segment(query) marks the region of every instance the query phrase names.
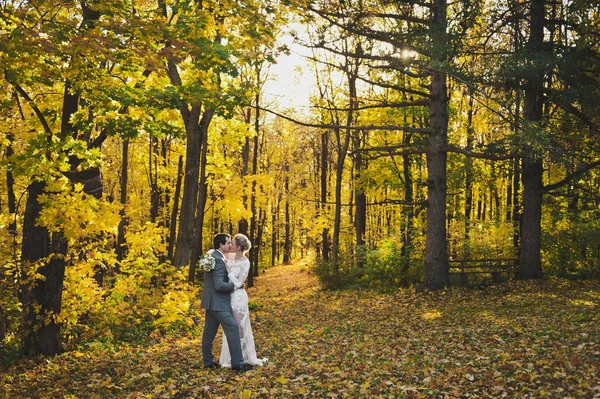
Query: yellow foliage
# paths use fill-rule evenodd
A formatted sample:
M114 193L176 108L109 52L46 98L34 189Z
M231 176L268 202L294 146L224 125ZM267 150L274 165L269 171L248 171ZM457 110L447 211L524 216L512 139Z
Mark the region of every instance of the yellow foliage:
M177 322L181 322L189 326L193 326L193 320L189 317L190 305L196 300L197 294L197 289L190 286L184 283L181 287L169 290L163 297L163 299L156 312L160 316L154 323L155 325L162 326L169 326Z
M100 233L111 232L116 234L119 222L119 206L83 193L83 186L78 184L71 190L59 180L49 186L60 191L53 194L45 194L40 197L40 201L43 205L43 209L37 223L51 231L62 231L70 242L75 242Z
M63 303L59 319L64 328L64 334L67 339L74 338L75 331L79 330L87 330L90 326L80 324L80 319L83 315L92 320L97 319L99 315L107 311L104 306L103 296L104 292L93 277L93 268L94 260L92 258L72 267L67 268L65 275L65 279L63 295Z

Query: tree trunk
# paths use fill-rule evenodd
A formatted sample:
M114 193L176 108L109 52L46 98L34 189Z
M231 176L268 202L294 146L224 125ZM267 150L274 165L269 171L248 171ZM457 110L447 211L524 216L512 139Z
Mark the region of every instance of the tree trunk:
M277 215L279 208L279 199L277 203L272 205L272 213L271 232L272 230L271 237L271 264L273 267L276 263L277 253Z
M174 203L171 215L171 219L169 228L170 230L168 248L168 258L173 260L173 255L176 236L177 222L177 217L179 210L179 200L181 192L182 175L183 163L183 158L180 154L178 162L177 177L175 192L173 200Z
M262 247L261 242L262 244L262 236L264 228L266 221L266 212L261 209L259 211L259 220L258 227L257 236L255 244L256 249L254 253L253 252L254 257L252 261L256 266L254 269L254 277L258 277L259 272L258 268L259 262L260 248Z
M465 233L464 231L465 246L464 259L471 259L471 248L472 248L470 240L471 234L471 220L473 204L473 160L471 157L467 157L465 161L466 162L465 171ZM474 104L473 93L469 91L469 98L467 120L467 150L471 151L473 149L474 133L473 119L474 109L473 111Z
M519 269L516 277L520 279L535 279L543 277L541 265L541 224L542 202L543 189L542 180L543 169L541 161L526 156L523 160L523 174L522 178L523 186L523 217L521 229L521 250L519 260Z
M161 191L158 182L158 157L159 153L158 144L158 139L150 134L149 143L149 176L151 193L150 194L151 198L150 215L151 222L156 222L159 216L160 210L160 205Z
M10 168L7 168L6 177L7 196L8 212L10 219L8 230L10 237L12 238L13 252L16 257L16 238L17 234L16 219L16 198L14 192L14 178ZM6 337L6 324L5 319L6 315L1 306L0 307L0 343L3 342ZM10 164L10 158L13 154L13 135L9 132L6 136L8 143L6 151L6 158ZM0 284L3 286L7 284L4 272L0 272Z
M258 169L259 141L260 103L260 95L258 92L255 96L255 116L254 125L255 135L253 138L253 149L252 172L253 177L257 177ZM251 242L256 244L257 226L258 216L256 206L256 182L255 178L252 182L251 196L250 200L251 204L250 236ZM251 287L254 285L254 278L258 264L251 263L250 269L248 276L248 286ZM250 250L250 259L255 258L255 252L258 250L257 245L253 245Z
M324 217L327 207L327 183L328 175L327 171L328 153L328 146L329 136L326 130L321 135L321 148L320 171L321 195L321 202L320 206L321 216ZM322 233L322 253L323 261L327 262L329 259L329 254L330 250L329 245L329 229L324 226Z
M519 260L519 269L516 277L520 279L535 279L543 277L541 262L541 223L543 188L543 172L542 157L539 152L530 147L523 158L522 172L523 194L523 216L521 230L521 250ZM542 118L543 108L543 90L544 74L539 71L530 73L525 84L524 118L526 123L534 128L541 128L539 124ZM526 46L533 59L528 61L531 66L544 61L538 59L542 54L544 42L545 0L532 0L530 12L530 36Z
M184 103L182 113L183 114L186 128L186 152L185 171L183 191L176 248L175 247L174 265L178 268L188 265L190 261L194 240L195 212L196 208L198 191L198 182L200 163L201 141L199 127L199 122L200 108L195 105L189 113Z
M286 174L284 185L285 192L286 196L285 201L285 235L284 248L283 263L288 265L291 261L292 240L290 226L290 216L289 193L289 178ZM286 167L286 173L288 172L288 167Z
M427 232L424 268L424 286L429 289L440 289L448 285L449 281L447 254L446 227L445 223L447 186L446 169L447 154L445 148L447 144L447 123L448 125L446 74L436 67L432 73L429 115L430 115L430 131L426 156L428 173L427 184L428 189ZM435 65L444 65L447 57L446 8L446 0L434 0L432 8L432 24L431 29L434 49L431 62Z
M54 316L60 314L65 266L66 240L61 233L55 233L51 236L45 227L36 226L42 207L39 201L39 196L44 194L45 182L34 182L29 185L23 225L23 236L21 257L23 266L21 279L22 283L20 294L20 299L23 305L24 352L29 355L40 354L52 356L61 352L60 326L55 320ZM32 272L38 272L43 278L34 278Z
M520 191L521 169L521 164L520 159L516 158L513 162L512 172L513 170L512 182L512 212L513 236L513 245L514 251L517 256L520 256L520 246L521 226L522 212L520 206ZM520 91L517 91L516 110L515 135L518 131L519 127L518 119L520 103Z
M123 142L122 155L122 160L120 192L120 202L123 208L119 211L121 217L118 228L117 244L116 251L118 260L122 261L126 255L125 231L127 224L127 218L125 209L127 202L128 167L128 158L129 138L125 138Z
M354 122L354 117L353 110L357 107L356 98L356 84L357 76L356 72L346 71L348 81L349 95L349 105L347 113L346 124L348 127L345 132L345 136L342 142L341 132L339 128L333 128L336 134L338 158L336 168L335 206L335 211L333 241L332 256L334 261L333 270L335 277L339 272L338 258L340 249L339 247L341 224L342 190L343 172L346 155L348 151L351 135L350 127Z
M250 155L250 138L246 136L244 146L242 152L242 166L241 177L244 184L245 184L245 179L248 175ZM248 229L249 225L248 220L244 218L238 222L238 232L245 235L248 235ZM250 126L251 119L251 115L252 111L250 107L248 107L244 115L245 123ZM244 207L247 207L248 197L245 193L242 198Z
M355 235L357 251L356 258L356 266L360 268L364 267L365 261L365 242L364 238L366 231L366 214L367 206L366 193L363 185L360 181L362 169L364 168L364 162L361 155L361 152L356 152L354 159L355 201L355 215L354 219L355 229ZM360 136L366 134L361 131L356 131L355 148L357 149L361 148L363 140Z
M7 168L6 176L7 194L8 207L8 211L11 216L11 219L9 223L8 228L9 233L12 237L16 237L16 220L14 216L16 215L16 199L14 191L14 178L11 169ZM13 135L9 133L6 137L8 141L6 152L6 157L10 163L10 158L13 154Z
M206 175L207 161L208 133L210 123L214 115L214 109L208 108L203 114L199 127L199 131L201 135L202 144L200 172L199 192L196 212L194 245L193 245L190 265L189 269L188 282L193 283L195 279L196 265L202 251L203 232L204 216L208 193L207 174Z
M413 236L415 212L413 206L408 206L405 220L406 220L403 233L403 241L401 250L402 262L402 270L405 271L409 269L413 245ZM403 157L404 195L404 200L408 202L412 202L414 198L413 187L413 183L410 154L404 154ZM405 133L403 139L403 144L409 144L411 140L409 133Z

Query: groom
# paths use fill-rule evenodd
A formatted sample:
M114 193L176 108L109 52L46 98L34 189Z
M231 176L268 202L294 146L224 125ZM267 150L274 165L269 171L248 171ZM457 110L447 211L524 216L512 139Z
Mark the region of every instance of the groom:
M201 303L202 308L206 309L206 314L202 342L202 350L204 367L211 368L219 367L212 353L212 347L219 325L223 328L230 349L232 369L244 372L246 368L243 360L238 326L232 314L230 294L237 288L229 280L227 275L225 254L231 251L231 235L220 233L215 236L213 242L215 251L211 254L216 260L214 269L209 272L204 271L204 286Z

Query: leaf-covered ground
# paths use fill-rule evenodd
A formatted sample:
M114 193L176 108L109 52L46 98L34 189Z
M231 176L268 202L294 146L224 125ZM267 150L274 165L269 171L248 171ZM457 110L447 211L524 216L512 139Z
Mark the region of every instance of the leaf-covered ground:
M69 352L49 360L19 361L0 376L0 398L218 398L346 398L420 398L433 397L456 398L508 397L537 398L600 398L600 283L547 280L540 282L515 282L479 290L450 289L433 293L417 293L413 290L401 290L392 294L353 291L322 292L305 263L271 268L257 279L256 287L247 290L255 307L252 318L258 356L270 358L268 365L240 375L228 370L204 370L201 363L200 339L167 339L151 347L108 349L104 346L82 352Z

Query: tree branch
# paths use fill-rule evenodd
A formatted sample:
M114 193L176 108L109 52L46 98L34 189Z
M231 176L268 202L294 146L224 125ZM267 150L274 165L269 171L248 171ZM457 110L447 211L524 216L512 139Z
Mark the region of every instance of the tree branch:
M373 125L359 126L351 126L339 125L325 124L311 123L298 120L267 108L259 107L260 110L267 112L294 123L301 126L318 128L323 129L345 129L358 131L363 130L367 131L380 130L384 130L407 131L417 133L429 133L429 129L418 128L396 125L387 125L377 126Z
M375 104L360 106L351 110L363 110L369 109L390 108L397 108L419 106L428 106L430 101L424 100L419 100L417 101L407 102L391 103L383 102L379 104ZM341 108L318 106L314 106L314 108L323 110L345 112L350 110L346 108Z
M572 173L568 175L562 180L558 182L548 185L544 186L544 192L548 192L559 188L569 183L573 180L581 176L592 169L596 168L596 167L600 166L600 160L599 160L587 165L586 165Z
M522 157L522 154L512 152L504 154L480 153L469 150L465 148L449 145L445 148L447 152L459 153L474 158L493 160L506 160L518 158Z
M6 70L4 74L6 79L15 89L29 104L32 108L40 121L43 127L46 134L51 138L53 134L52 131L46 119L41 111L37 106L33 100L21 86L16 82L10 79Z

